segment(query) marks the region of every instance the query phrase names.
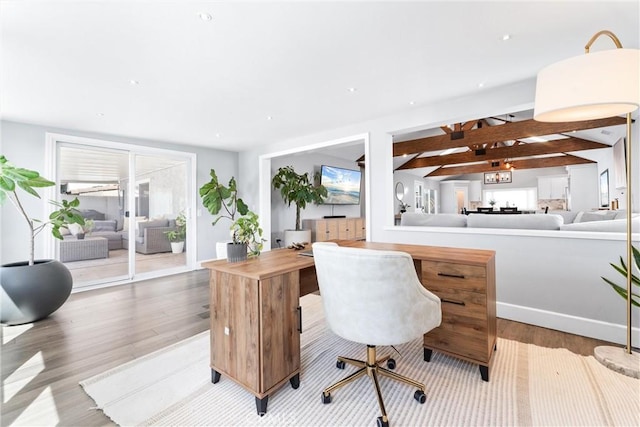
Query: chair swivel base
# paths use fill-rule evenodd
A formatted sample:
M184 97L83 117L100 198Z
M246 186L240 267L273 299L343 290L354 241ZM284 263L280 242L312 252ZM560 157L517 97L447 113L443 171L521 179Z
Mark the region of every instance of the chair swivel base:
M387 413L384 404L378 379L379 375L393 379L415 387L418 389L414 394L414 398L421 404L426 403L425 387L424 385L410 378L398 374L379 365L386 361L389 368L392 369L395 367L395 361L388 356L376 359L376 346L367 345L367 360L365 361L344 357L338 357L338 361L336 365L339 369L344 369L346 363L358 367L358 370L343 379L324 389L322 393L322 402L326 404L331 402L331 392L365 375L370 377L374 385L378 402L382 416L377 418L377 423L379 427L388 427L389 423Z

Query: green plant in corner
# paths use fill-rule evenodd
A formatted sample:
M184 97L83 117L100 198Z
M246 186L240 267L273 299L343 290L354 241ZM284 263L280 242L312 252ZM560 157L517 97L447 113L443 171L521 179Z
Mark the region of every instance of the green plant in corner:
M215 226L220 219L227 218L234 222L236 213L242 215L246 215L249 210L247 205L239 198L235 178L232 176L227 187L219 182L214 169L210 169L211 180L199 189L199 194L202 200L203 206L213 215L218 215L223 207L225 212L217 217L211 224Z
M20 200L17 190L18 187L34 197L41 198L35 188L40 188L54 186L55 183L44 178L36 171L17 167L10 163L4 155L0 155L0 204L4 204L6 200L10 201L25 220L29 228L30 234L30 243L29 266L34 265L35 243L35 237L47 227L51 225L51 232L54 237L60 240L64 239L59 229L73 223L85 226L85 221L77 209L80 201L76 198L71 201L64 200L60 202L50 201L57 209L49 215L48 221L42 221L29 216Z
M183 210L178 215L175 220L175 224L176 226L174 230L169 231L165 232L170 242L181 242L185 241L186 235L186 218Z
M258 256L263 248L263 244L266 240L262 238L263 231L259 223L258 215L253 212L249 211L246 215L240 217L234 221L230 228L232 237L234 243L242 243L246 244L249 250L249 256Z
M612 281L604 277L601 278L608 284L621 296L626 300L627 298L627 288L619 286ZM626 278L628 273L627 267L622 257L620 257L620 265L609 263L612 267ZM640 269L640 252L637 248L632 246L632 251L635 264L637 269ZM637 307L640 307L640 294L632 292L631 297L631 304ZM637 275L633 274L633 268L631 268L631 280L633 284L640 287L640 279Z
M323 185L316 186L311 182L309 173L300 174L296 173L292 166L280 167L272 179L272 185L274 189L279 190L284 202L290 206L292 202L296 205L296 217L295 230L298 231L302 230L300 213L302 209L306 208L307 203L321 204L327 195L327 190ZM319 172L313 175L316 182L319 178Z

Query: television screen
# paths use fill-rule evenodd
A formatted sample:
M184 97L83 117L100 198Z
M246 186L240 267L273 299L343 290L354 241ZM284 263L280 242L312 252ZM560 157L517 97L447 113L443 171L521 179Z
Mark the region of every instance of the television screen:
M361 172L357 170L353 170L330 166L323 165L321 168L321 183L327 190L327 196L324 200L325 205L326 204L356 205L360 203L360 190Z

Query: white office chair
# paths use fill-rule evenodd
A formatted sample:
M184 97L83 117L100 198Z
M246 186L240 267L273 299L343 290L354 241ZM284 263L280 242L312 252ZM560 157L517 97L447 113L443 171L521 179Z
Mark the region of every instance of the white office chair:
M333 243L313 243L313 252L318 282L328 326L337 335L347 340L367 345L367 361L338 357L337 367L343 370L346 363L356 366L359 370L323 390L322 397L323 403L331 403L331 392L366 374L373 380L382 416L377 419L378 427L389 426L389 423L378 381L379 374L416 387L414 398L421 403L426 402L425 389L423 384L388 370L395 368L395 361L388 356L376 360L376 346L401 344L418 338L441 323L440 299L423 287L417 276L412 258L408 253L340 247ZM379 366L386 361L388 369Z

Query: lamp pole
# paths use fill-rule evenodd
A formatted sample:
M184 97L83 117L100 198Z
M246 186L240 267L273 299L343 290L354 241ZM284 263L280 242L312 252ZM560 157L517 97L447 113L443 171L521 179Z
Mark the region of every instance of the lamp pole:
M626 349L607 346L597 347L594 352L597 359L608 367L629 376L640 378L640 355L632 353L632 279L633 275L632 216L632 164L631 113L640 107L640 49L624 49L620 41L611 31L603 30L592 36L585 47L585 54L558 62L545 68L538 73L536 93L534 119L545 122L556 122L590 120L626 114L626 250L627 267L626 282ZM590 53L590 48L600 36L607 36L614 42L616 49Z

